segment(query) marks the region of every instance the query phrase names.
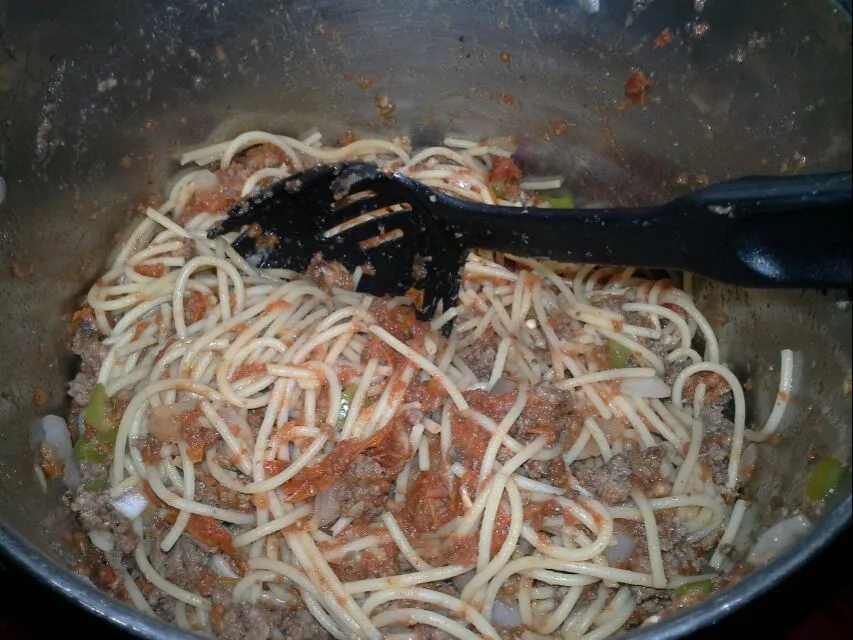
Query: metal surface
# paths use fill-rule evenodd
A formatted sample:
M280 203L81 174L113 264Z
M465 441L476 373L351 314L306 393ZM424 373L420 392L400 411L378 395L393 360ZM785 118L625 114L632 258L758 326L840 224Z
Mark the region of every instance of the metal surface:
M0 546L40 579L91 610L144 637L184 636L95 591L64 568L43 524L57 497L43 496L33 475L25 425L36 415L65 410L64 389L72 364L64 345L69 312L103 264L110 247L145 198L162 193L176 168L175 153L205 140L219 140L240 129L261 126L299 135L320 124L330 140L349 127L383 136L406 132L425 143L448 131L474 135L519 134L530 173L562 173L585 199L638 206L659 202L711 181L755 173L850 170L851 150L851 29L834 4L813 1L655 0L602 0L600 14L586 15L575 0L402 2L398 0L221 2L196 0L133 3L0 0L0 171L7 189L0 215ZM765 418L775 397L779 348L788 347L799 353L798 395L784 423L784 445L761 450L760 472L748 489L765 525L799 505L807 457L814 453L851 457L851 401L841 390L851 366L850 304L837 295L752 292L707 286L701 308L719 320L723 356L743 379L751 377L750 420ZM845 495L808 538L775 563L699 607L635 637L672 638L713 622L781 579L850 523L851 499ZM624 103L624 82L633 67L655 76L644 107ZM651 44L665 26L673 30L674 43L659 49ZM382 93L396 108L383 118L374 103ZM49 397L44 407L33 402L39 388Z

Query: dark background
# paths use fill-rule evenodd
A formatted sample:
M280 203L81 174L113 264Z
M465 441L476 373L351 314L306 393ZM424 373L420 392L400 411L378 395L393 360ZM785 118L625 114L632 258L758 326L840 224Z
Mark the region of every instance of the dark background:
M790 577L758 601L723 621L711 629L695 636L700 640L741 636L747 628L760 623L761 638L780 638L786 640L823 640L850 639L853 632L851 562L852 531L848 529L839 539L795 575ZM26 576L15 567L0 563L0 640L44 640L67 636L72 629L76 636L107 637L117 635L113 629L79 610L68 602Z

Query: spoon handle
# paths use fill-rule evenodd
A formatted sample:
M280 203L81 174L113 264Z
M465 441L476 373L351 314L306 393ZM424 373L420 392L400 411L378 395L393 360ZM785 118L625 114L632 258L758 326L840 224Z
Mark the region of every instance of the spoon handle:
M750 177L717 184L657 207L641 209L555 209L488 206L457 200L429 190L429 202L423 202L452 230L463 247L475 247L564 261L616 265L632 265L686 270L734 285L747 287L814 288L850 287L853 282L853 255L851 237L853 230L853 203L850 172L790 177Z

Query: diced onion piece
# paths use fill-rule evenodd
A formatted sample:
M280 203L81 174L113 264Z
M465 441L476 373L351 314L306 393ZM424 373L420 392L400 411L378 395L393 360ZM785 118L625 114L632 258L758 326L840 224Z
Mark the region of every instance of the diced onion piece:
M92 530L88 532L88 536L93 545L97 548L106 553L108 553L112 551L114 547L114 540L112 535L106 531L100 530Z
M620 389L624 394L637 397L662 399L670 397L672 392L670 387L660 377L637 378L625 378L620 381Z
M329 524L337 520L341 514L341 510L340 505L335 498L333 489L331 489L317 494L315 501L315 514L322 526Z
M509 604L502 600L496 600L493 605L491 621L498 626L508 628L515 628L522 624L520 613L517 606Z
M133 489L127 491L118 497L112 500L112 504L117 511L127 518L132 520L139 517L148 505L148 499L141 493Z
M78 490L82 483L82 477L77 463L71 458L64 460L63 477L63 482L69 491L74 492Z
M637 539L624 531L615 530L612 538L613 544L605 549L604 553L607 560L610 564L615 564L626 561L631 558L636 548Z
M64 461L71 457L73 453L73 446L67 424L62 418L55 415L47 415L39 420L32 422L30 429L30 438L31 444L35 450L43 443L49 444L56 448L59 458Z
M762 534L747 556L747 563L755 565L762 565L777 557L795 542L808 534L812 526L810 522L801 514L782 521L776 524Z
M645 627L650 626L659 622L661 617L660 614L655 614L645 619L640 625L640 627Z

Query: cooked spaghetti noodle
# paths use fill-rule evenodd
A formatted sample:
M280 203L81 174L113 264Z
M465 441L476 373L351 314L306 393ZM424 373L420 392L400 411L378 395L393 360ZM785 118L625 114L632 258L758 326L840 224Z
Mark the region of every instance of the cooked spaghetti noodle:
M201 165L178 179L164 204L147 210L74 320L84 368L72 387L82 429L77 445L85 482L73 500L87 530L112 535L99 539L109 564L122 567L111 589L129 602L187 628L227 638L515 637L524 630L546 636L604 638L679 603L672 589L706 577L708 556L720 538L730 545L747 505L736 499L745 432L745 399L738 380L723 363L713 330L684 290L634 269L563 264L485 252L473 253L465 266L459 304L428 324L415 319L415 297L378 299L354 290L355 275L319 260L309 275L250 266L229 245L233 235L211 240L204 235L241 196L315 164L355 157L398 169L435 188L478 202L549 205L545 189L561 188L561 179L523 178L504 144L448 138L444 146L413 151L407 140L360 139L340 147L322 146L319 132L304 141L257 131L183 155L182 163ZM784 352L780 400L757 440L777 430L790 392L791 352ZM113 516L111 525L95 518L92 501ZM438 331L450 319L455 327L448 338ZM710 565L724 563L719 549Z

